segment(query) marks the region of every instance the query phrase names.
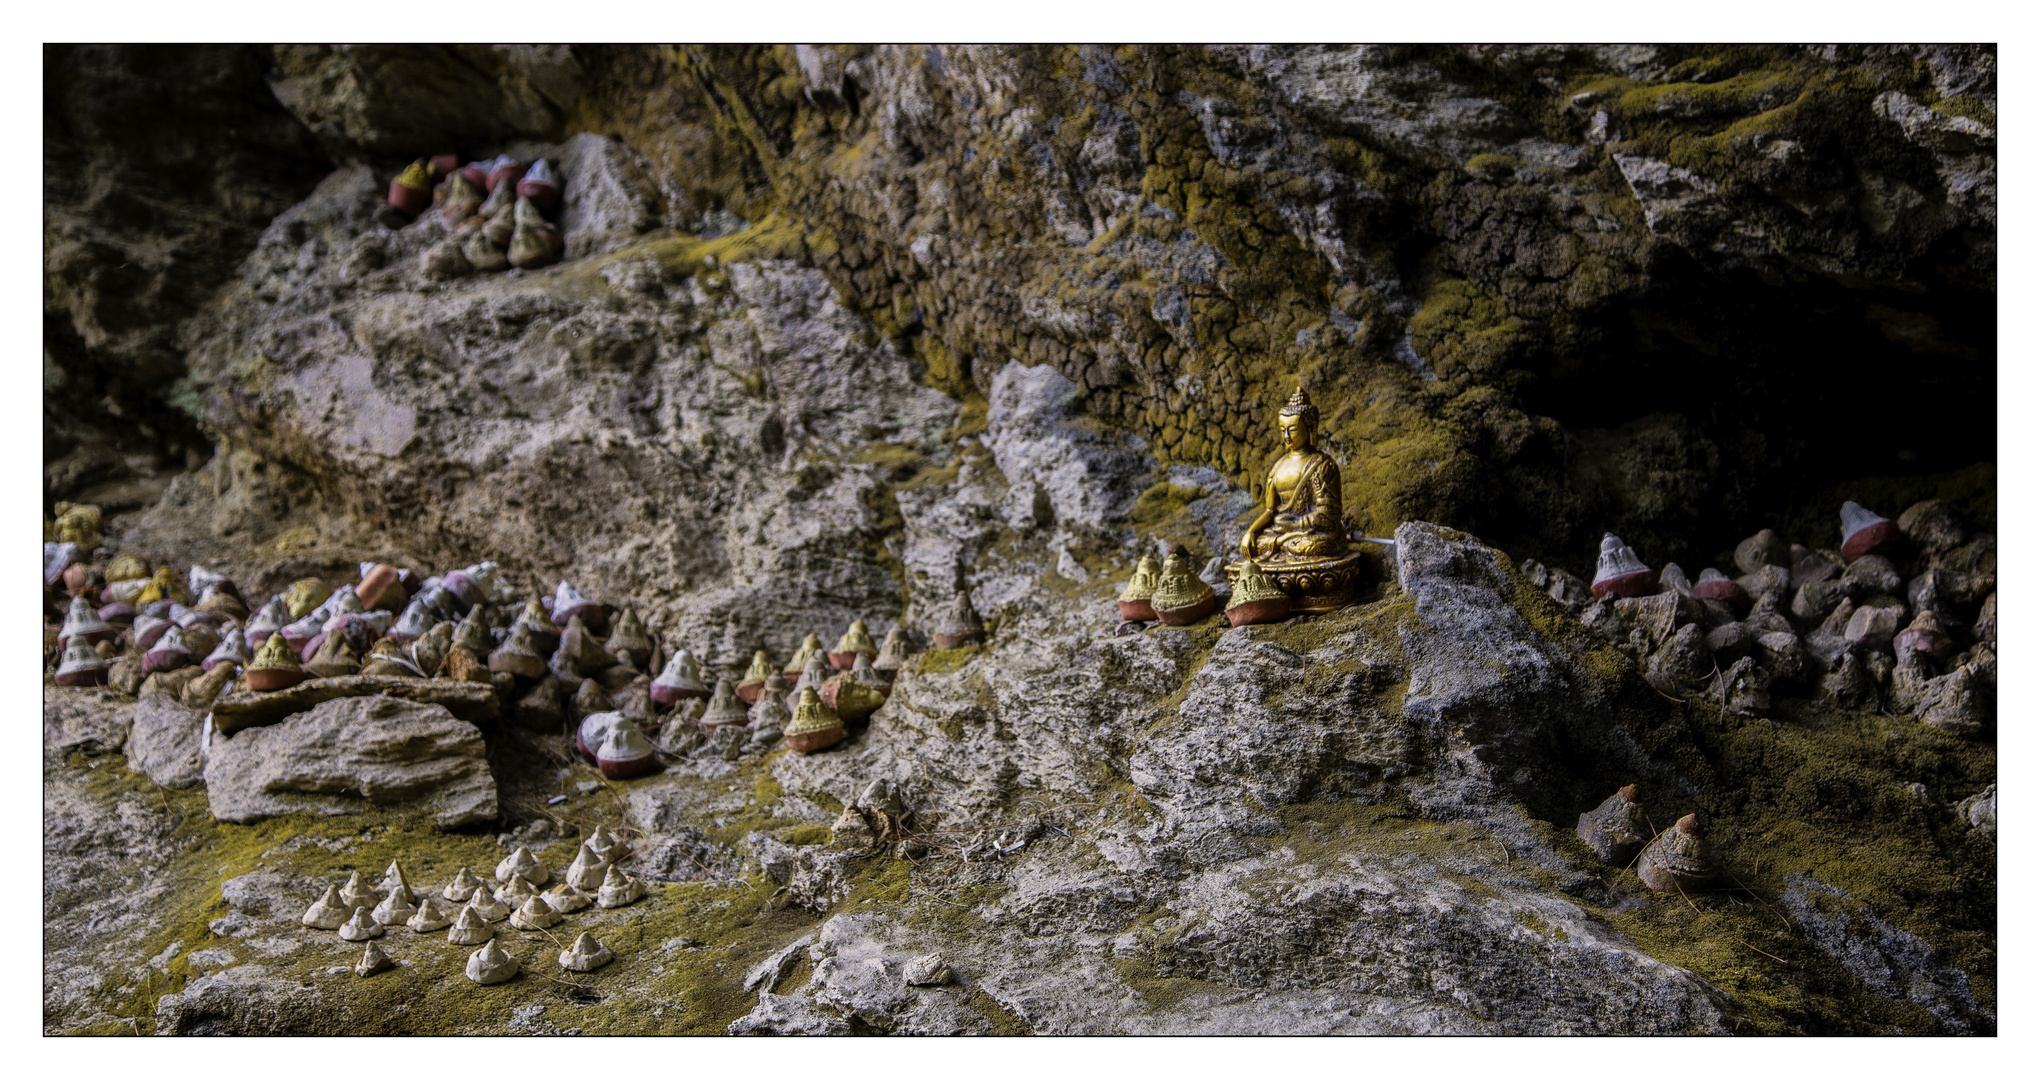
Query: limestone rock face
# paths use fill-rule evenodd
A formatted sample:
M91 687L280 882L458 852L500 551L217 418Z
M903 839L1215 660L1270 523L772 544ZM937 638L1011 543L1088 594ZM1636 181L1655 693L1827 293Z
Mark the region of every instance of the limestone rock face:
M271 726L251 728L230 737L216 738L207 749L205 783L215 818L244 824L287 813L345 814L373 807L413 806L428 814L438 826L449 829L497 818L497 786L488 766L483 738L475 728L438 706L377 697L330 700Z
M1547 749L1559 734L1617 765L1630 760L1674 791L1683 783L1615 734L1577 654L1539 635L1510 602L1516 581L1503 554L1453 530L1413 522L1397 532L1398 561L1408 594L1299 625L1161 628L1128 637L1100 636L1063 603L1015 601L1006 608L1016 629L953 671L905 670L867 732L835 754L778 757L773 768L791 803L884 781L914 805L942 808L944 830L1006 888L1001 899L971 907L975 933L934 938L885 911L835 916L813 947L814 979L789 996L762 985L758 1005L732 1032L823 1030L832 1016L899 1033L984 1030L985 1018L957 1012L939 989L906 985L903 965L936 950L1031 1030L1056 1033L1716 1031L1724 1017L1711 989L1647 957L1527 876L1532 867L1578 882L1577 871L1528 830L1518 799L1550 799L1572 767ZM860 858L856 851L793 846L755 833L748 846L790 904L827 912L846 895ZM1413 840L1385 799L1446 808L1475 836L1423 861L1356 855L1355 833ZM1148 1009L1132 971L1228 986L1257 985L1273 969L1291 973L1251 1004L1214 989L1190 1008ZM1118 760L1149 810L1131 817L1103 809ZM1299 854L1298 836L1347 838L1339 860ZM1565 929L1532 941L1499 932L1523 917ZM1449 959L1475 942L1491 960L1474 971ZM1474 874L1489 900L1474 904L1454 874ZM1044 808L1030 822L1005 810L1016 798Z
M263 75L271 60L262 46L55 45L44 53L43 221L46 498L94 502L110 513L148 505L208 442L188 412L167 401L170 386L184 371L182 333L276 215L304 197L330 167L312 137L269 94Z
M822 274L779 260L748 261L690 275L670 269L671 244L643 243L596 266L594 252L635 241L648 212L622 152L580 136L559 150L566 181L566 237L587 253L544 271L426 282L414 258L444 230L425 219L392 231L375 222L380 187L360 166L333 173L307 201L280 217L247 261L226 315L192 360L216 384L215 419L255 452L317 473L332 502L384 525L378 539L457 566L482 549L517 580L571 578L599 598L626 597L649 609L691 597L678 623L660 628L717 664L725 647L789 652L815 626L881 619L900 608L899 585L883 566L877 537L892 470L856 461L860 446L924 461L955 414L955 402L911 380L909 360L845 308ZM204 529L273 528L237 493L208 509ZM278 487L229 454L214 461L216 489L245 494ZM294 237L317 237L325 256L302 260ZM790 606L769 620L750 599L759 594ZM244 367L249 348L266 357L261 373Z
M339 157L427 155L446 151L446 134L459 129L470 143L553 133L581 95L582 70L567 45L452 46L438 47L288 45L275 47L274 96Z
M572 763L561 719L610 709L629 668L528 688L480 684L354 677L216 699L201 792L152 784L191 769L195 717L165 697L44 688L44 1029L264 1033L556 1031L573 1022L607 1033L1658 1033L1994 1031L1994 880L1995 658L1986 648L1892 672L1879 637L1844 637L1855 611L1888 608L1896 572L1957 637L1994 641L1994 526L1922 529L1921 558L1801 580L1826 557L1786 541L1742 569L1753 611L1669 595L1589 603L1592 540L1612 527L1656 565L1705 566L1763 522L1749 512L1904 461L1908 476L1989 458L1995 390L1995 50L1969 47L369 47L51 51L45 186L47 491L108 487L110 548L231 575L254 602L304 576L351 583L362 559L432 574L490 559L518 595L550 595L563 577L723 675L859 620L912 642L886 704L821 754L689 732L661 774L609 785ZM579 1010L550 979L512 979L480 1010L455 952L393 924L382 942L404 970L364 981L295 921L328 884L386 865L486 868L522 841L558 870L599 821L642 881L688 883L588 919L632 922L594 990L631 1008ZM1323 408L1320 443L1342 466L1345 526L1372 537L1365 604L1270 626L1120 627L1115 597L1139 558L1182 543L1204 562L1233 552L1279 448L1273 410L1302 382ZM561 177L563 261L540 269L428 277L422 257L449 242L439 210L408 219L386 206L389 168L434 152L550 158ZM1729 895L1657 896L1577 844L1577 816L1634 782L1655 821L1719 812L1724 862L1793 924ZM966 602L985 633L966 649L928 649L937 618ZM1895 399L1932 401L1889 440L1859 436ZM1887 678L1946 727L1875 713ZM1832 505L1811 525L1772 521L1795 542L1833 546ZM550 972L555 945L504 945Z
M1058 519L1098 527L1127 515L1144 487L1145 446L1139 438L1110 438L1071 423L1083 388L1048 366L1028 367L1010 361L992 376L989 398L991 431L986 440L1002 473L1011 479L1029 479L1041 485Z

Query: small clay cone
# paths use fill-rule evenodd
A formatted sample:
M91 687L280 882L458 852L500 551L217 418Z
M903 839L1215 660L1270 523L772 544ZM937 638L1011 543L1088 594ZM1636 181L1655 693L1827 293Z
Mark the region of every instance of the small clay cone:
M493 985L503 983L515 977L519 969L519 962L503 950L497 942L492 939L469 956L465 969L466 977L480 985Z
M489 922L497 922L507 919L512 910L510 906L495 897L494 892L486 882L481 882L476 885L474 894L469 898L468 907Z
M605 945L596 940L591 933L583 932L574 941L570 947L559 954L559 963L562 968L577 972L587 972L595 970L614 960L613 952Z
M516 929L532 931L548 929L561 923L563 917L543 899L537 895L533 895L524 901L512 914L509 919L510 925Z
M557 912L568 914L588 908L594 904L594 898L564 881L561 881L542 895L542 899Z
M645 896L644 886L636 877L624 874L618 867L610 866L607 871L603 882L597 891L597 904L603 908L613 908L625 906Z
M442 890L441 895L448 901L463 903L471 898L475 890L482 882L469 868L464 865Z
M369 941L364 946L363 954L354 967L355 974L360 977L367 977L396 966L394 962L380 946L373 941Z
M406 925L416 933L429 933L444 929L452 925L454 918L435 895L427 894L421 900L415 913L406 921Z
M355 870L339 891L342 901L351 907L362 906L371 907L380 899L375 891L369 887L361 872Z
M368 907L357 907L349 920L338 929L338 933L341 938L350 942L364 941L383 936L386 932L384 926L374 918Z
M493 939L494 931L488 921L470 906L462 906L448 932L448 943L459 945L478 945Z
M352 914L352 908L343 901L338 887L329 885L325 895L312 904L301 918L302 925L315 929L336 930L344 924Z
M535 886L543 886L551 880L550 872L525 845L519 845L512 853L498 864L494 871L497 881L507 882L514 876L523 878Z

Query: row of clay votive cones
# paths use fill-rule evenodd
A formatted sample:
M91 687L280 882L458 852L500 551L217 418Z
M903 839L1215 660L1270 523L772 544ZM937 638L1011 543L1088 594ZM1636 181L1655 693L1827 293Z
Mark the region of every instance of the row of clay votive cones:
M364 943L364 955L354 969L364 978L394 964L373 941L399 922L420 935L446 930L449 944L481 947L469 956L465 974L483 986L507 981L518 973L519 963L496 943L495 923L506 922L515 929L551 934L566 915L589 907L618 908L645 897L644 884L614 864L626 851L605 828L599 828L581 846L572 865L552 888L539 893L554 875L523 845L495 867L496 889L464 866L440 891L413 892L401 867L392 861L378 889L370 889L357 870L343 886L332 886L304 912L300 923L309 928L337 931L341 940ZM558 956L561 967L574 972L594 971L615 959L611 950L585 931ZM452 912L441 901L461 905Z

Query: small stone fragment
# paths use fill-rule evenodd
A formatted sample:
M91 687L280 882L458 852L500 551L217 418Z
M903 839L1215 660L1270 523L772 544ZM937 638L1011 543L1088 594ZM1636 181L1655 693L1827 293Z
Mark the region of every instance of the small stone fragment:
M1997 784L1992 784L1983 791L1964 800L1956 806L1957 811L1969 825L1988 839L1995 840L1997 824Z
M907 962L903 969L903 981L910 986L937 986L951 984L954 980L953 970L939 953L920 956Z
M1735 550L1734 560L1738 568L1745 574L1756 574L1766 566L1789 567L1789 548L1781 536L1772 529L1766 528L1741 542Z
M1896 608L1866 606L1856 610L1844 630L1843 638L1852 649L1863 651L1888 651L1898 631L1901 610Z
M1953 505L1943 500L1931 499L1915 503L1904 511L1896 521L1898 528L1918 548L1931 556L1937 556L1960 546L1968 538L1968 533Z
M1709 700L1724 706L1728 711L1740 716L1761 717L1770 712L1769 675L1752 658L1744 657L1714 679L1707 691Z
M1988 716L1974 666L1965 664L1949 674L1928 681L1925 694L1916 712L1926 724L1947 733L1964 737L1981 736Z

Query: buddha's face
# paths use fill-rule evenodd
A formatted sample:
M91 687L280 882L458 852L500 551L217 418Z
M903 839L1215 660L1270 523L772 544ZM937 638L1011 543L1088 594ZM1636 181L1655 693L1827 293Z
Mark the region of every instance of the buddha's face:
M1288 451L1299 452L1312 448L1313 434L1311 427L1302 416L1292 415L1279 416L1279 427L1284 446Z

